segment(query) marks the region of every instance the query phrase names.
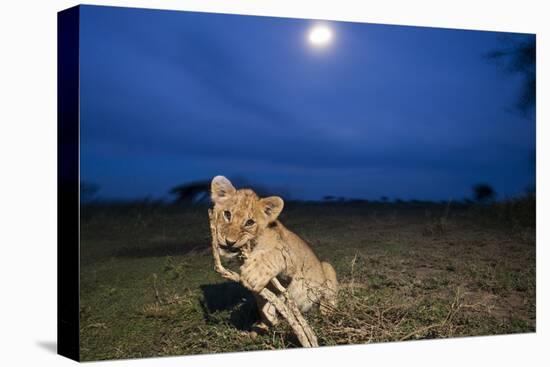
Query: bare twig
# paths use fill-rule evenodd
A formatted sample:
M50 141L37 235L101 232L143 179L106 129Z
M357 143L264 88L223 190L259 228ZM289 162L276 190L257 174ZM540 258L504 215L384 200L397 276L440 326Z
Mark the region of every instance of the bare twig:
M352 294L353 296L354 294L354 270L357 258L357 252L356 252L354 257L351 262L351 269L350 278L351 278L350 282L350 286Z
M158 305L162 305L163 303L160 297L156 282L157 282L157 275L155 272L153 275L153 286L155 294L155 297Z

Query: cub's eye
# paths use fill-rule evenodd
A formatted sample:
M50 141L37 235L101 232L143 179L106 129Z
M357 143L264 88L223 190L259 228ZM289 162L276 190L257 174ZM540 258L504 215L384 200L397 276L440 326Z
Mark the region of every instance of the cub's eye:
M230 221L231 219L231 212L226 210L226 211L223 212L223 214L227 221Z
M255 221L253 219L249 219L245 222L245 226L249 227L255 224Z

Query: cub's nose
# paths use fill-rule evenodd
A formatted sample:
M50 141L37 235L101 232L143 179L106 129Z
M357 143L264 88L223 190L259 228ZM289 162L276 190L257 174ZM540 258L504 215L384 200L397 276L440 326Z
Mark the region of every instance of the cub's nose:
M234 245L236 241L231 241L227 239L225 241L227 246L231 247L232 246Z

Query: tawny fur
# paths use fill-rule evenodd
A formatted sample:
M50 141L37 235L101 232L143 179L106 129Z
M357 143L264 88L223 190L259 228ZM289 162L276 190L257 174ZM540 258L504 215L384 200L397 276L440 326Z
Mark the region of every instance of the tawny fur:
M256 294L269 284L270 280L276 276L287 289L288 293L303 313L317 305L324 314L336 307L337 290L338 284L335 270L328 262L321 262L307 243L277 220L284 206L283 200L275 196L260 199L251 189L236 190L229 180L222 176L216 176L213 180L211 186L212 199L214 203L214 216L221 256L234 257L246 250L247 257L240 269L242 283ZM262 328L278 323L277 314L273 306L260 297L256 297L263 323Z

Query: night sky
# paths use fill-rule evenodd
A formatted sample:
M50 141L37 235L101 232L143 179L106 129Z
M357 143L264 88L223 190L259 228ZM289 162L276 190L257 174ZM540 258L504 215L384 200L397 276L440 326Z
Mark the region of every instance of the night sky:
M483 55L502 47L503 38L526 39L530 35L278 18L83 6L81 10L81 180L98 184L101 198L167 197L169 188L186 182L209 179L220 174L270 188L287 199L319 199L326 195L351 198L377 199L381 196L404 199L456 200L471 195L471 186L481 181L492 185L500 198L515 196L534 184L535 123L513 110L521 83L520 77L505 72ZM311 27L321 22L333 31L333 41L323 47L314 47L306 38Z

